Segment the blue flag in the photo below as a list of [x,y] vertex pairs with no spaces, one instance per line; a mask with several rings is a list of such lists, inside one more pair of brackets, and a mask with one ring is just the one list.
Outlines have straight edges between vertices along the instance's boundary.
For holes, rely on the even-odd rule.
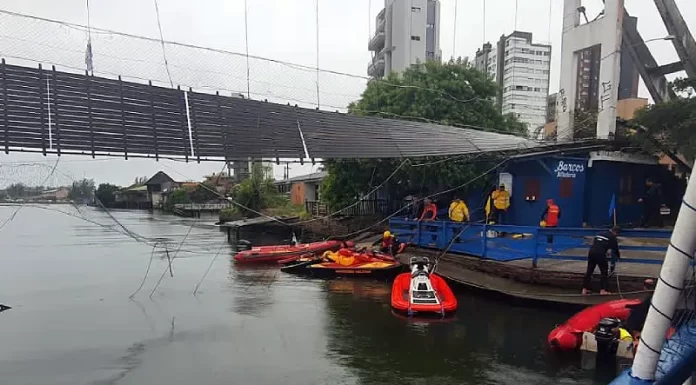
[[611,203],[610,201],[609,210],[609,215],[610,219],[614,214],[615,209],[616,211],[616,203],[615,194],[612,194]]

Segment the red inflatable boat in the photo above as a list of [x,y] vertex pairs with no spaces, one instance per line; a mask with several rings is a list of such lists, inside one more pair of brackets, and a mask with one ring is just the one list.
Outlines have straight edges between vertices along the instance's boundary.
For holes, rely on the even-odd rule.
[[617,318],[624,321],[628,318],[631,310],[628,306],[640,304],[642,300],[634,299],[622,299],[607,302],[590,307],[583,310],[571,317],[566,323],[556,327],[548,336],[548,343],[552,348],[562,350],[573,350],[579,348],[582,343],[582,336],[584,332],[592,332],[603,318]]
[[235,262],[240,263],[259,263],[276,262],[282,260],[300,256],[305,254],[314,253],[320,254],[328,250],[335,251],[344,246],[353,247],[352,242],[346,242],[334,240],[327,241],[293,245],[286,245],[268,246],[254,247],[249,250],[242,251],[236,254],[234,258]]
[[457,300],[454,294],[444,279],[437,275],[429,272],[429,262],[427,258],[412,258],[410,262],[411,266],[411,272],[398,275],[393,283],[391,295],[391,305],[394,310],[407,313],[408,315],[421,314],[435,314],[443,316],[454,313],[457,308]]

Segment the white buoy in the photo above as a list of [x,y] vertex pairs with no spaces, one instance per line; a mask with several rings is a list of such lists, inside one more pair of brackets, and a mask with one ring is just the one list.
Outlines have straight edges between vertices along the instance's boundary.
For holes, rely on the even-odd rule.
[[696,178],[690,178],[664,260],[656,288],[652,300],[652,304],[646,319],[637,353],[632,366],[632,377],[647,381],[654,380],[656,369],[667,331],[671,325],[671,319],[674,315],[677,303],[682,293],[690,264],[693,260],[696,246]]

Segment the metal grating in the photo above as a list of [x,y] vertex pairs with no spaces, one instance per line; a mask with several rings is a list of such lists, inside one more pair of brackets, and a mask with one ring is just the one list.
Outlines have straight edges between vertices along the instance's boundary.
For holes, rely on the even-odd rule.
[[181,158],[188,160],[257,158],[279,158],[302,159],[308,154],[310,158],[390,158],[454,155],[531,149],[540,147],[539,143],[515,136],[440,125],[374,117],[363,117],[301,108],[239,98],[159,87],[143,84],[46,69],[8,65],[3,60],[0,66],[0,148],[7,153],[20,150],[62,154],[111,155]]

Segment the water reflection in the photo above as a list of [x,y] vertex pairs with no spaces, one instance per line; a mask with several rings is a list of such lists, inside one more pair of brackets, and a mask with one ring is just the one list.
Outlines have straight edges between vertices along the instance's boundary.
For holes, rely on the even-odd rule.
[[[0,302],[14,308],[1,314],[0,372],[3,384],[60,385],[104,384],[132,385],[155,384],[325,384],[520,384],[591,383],[593,372],[579,370],[579,359],[568,363],[545,353],[545,336],[552,327],[570,315],[513,307],[462,292],[458,297],[460,308],[455,318],[425,322],[393,316],[390,306],[390,283],[365,280],[314,280],[280,272],[276,266],[236,266],[231,259],[233,251],[224,244],[226,235],[204,222],[138,212],[113,212],[114,217],[131,231],[147,237],[167,240],[170,251],[181,242],[183,246],[173,264],[174,278],[166,274],[153,299],[147,297],[168,265],[165,249],[158,247],[142,291],[131,300],[127,297],[140,285],[153,250],[151,245],[139,243],[114,231],[118,227],[106,213],[81,208],[81,214],[102,226],[52,211],[26,207],[0,234]],[[271,244],[290,238],[286,233],[249,235],[255,244]],[[196,296],[191,295],[222,244],[224,246]],[[0,221],[13,211],[0,207]]]

